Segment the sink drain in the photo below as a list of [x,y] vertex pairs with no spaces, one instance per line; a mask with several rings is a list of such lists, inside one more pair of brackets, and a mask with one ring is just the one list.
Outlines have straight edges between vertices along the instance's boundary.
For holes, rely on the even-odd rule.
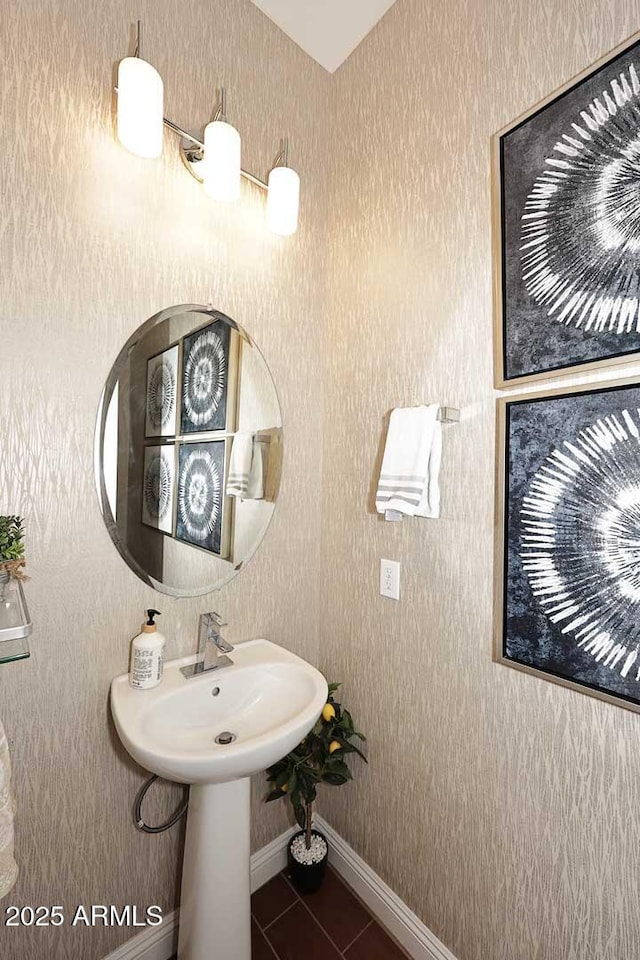
[[215,742],[220,745],[228,745],[235,741],[238,737],[233,733],[228,731],[224,731],[215,737]]

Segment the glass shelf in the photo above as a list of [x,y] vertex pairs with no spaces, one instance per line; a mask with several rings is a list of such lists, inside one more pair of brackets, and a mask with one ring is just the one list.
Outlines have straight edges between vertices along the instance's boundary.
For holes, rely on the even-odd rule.
[[27,639],[32,631],[32,624],[23,591],[22,582],[12,579],[6,584],[0,584],[0,664],[16,660],[28,658],[30,654]]

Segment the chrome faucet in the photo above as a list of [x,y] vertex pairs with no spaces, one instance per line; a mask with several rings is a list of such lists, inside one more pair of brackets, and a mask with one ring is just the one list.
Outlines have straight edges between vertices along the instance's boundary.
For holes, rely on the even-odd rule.
[[201,619],[198,650],[198,658],[202,654],[203,671],[232,664],[234,662],[226,655],[235,649],[220,635],[220,629],[228,624],[215,611],[201,615]]
[[215,612],[201,614],[199,633],[197,658],[194,663],[181,668],[183,675],[188,678],[224,666],[232,665],[233,661],[226,655],[234,649],[220,634],[220,628],[227,625],[221,616]]

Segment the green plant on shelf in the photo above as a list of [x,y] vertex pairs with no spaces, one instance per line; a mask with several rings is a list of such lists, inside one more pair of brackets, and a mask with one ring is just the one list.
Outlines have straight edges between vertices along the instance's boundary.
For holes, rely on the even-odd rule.
[[15,577],[23,578],[22,568],[25,564],[24,547],[24,526],[23,519],[18,516],[0,516],[0,572],[6,572]]
[[287,796],[292,805],[296,820],[305,834],[306,848],[310,849],[311,839],[312,809],[318,786],[323,783],[338,787],[353,778],[344,756],[354,752],[366,762],[366,757],[352,741],[356,739],[366,741],[365,736],[356,730],[351,715],[333,696],[339,687],[340,683],[330,683],[328,689],[328,698],[319,720],[297,747],[276,763],[267,769],[267,781],[273,785],[265,799],[267,803]]

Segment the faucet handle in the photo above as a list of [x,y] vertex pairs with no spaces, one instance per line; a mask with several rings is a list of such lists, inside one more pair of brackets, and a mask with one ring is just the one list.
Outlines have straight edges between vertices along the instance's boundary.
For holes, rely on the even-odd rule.
[[219,628],[226,626],[227,624],[220,615],[215,612],[211,612],[203,615],[202,620],[207,632],[208,639],[224,654],[231,652],[234,648],[219,634]]
[[210,612],[202,615],[203,621],[207,627],[215,626],[219,627],[223,627],[228,625],[221,615],[214,611]]

